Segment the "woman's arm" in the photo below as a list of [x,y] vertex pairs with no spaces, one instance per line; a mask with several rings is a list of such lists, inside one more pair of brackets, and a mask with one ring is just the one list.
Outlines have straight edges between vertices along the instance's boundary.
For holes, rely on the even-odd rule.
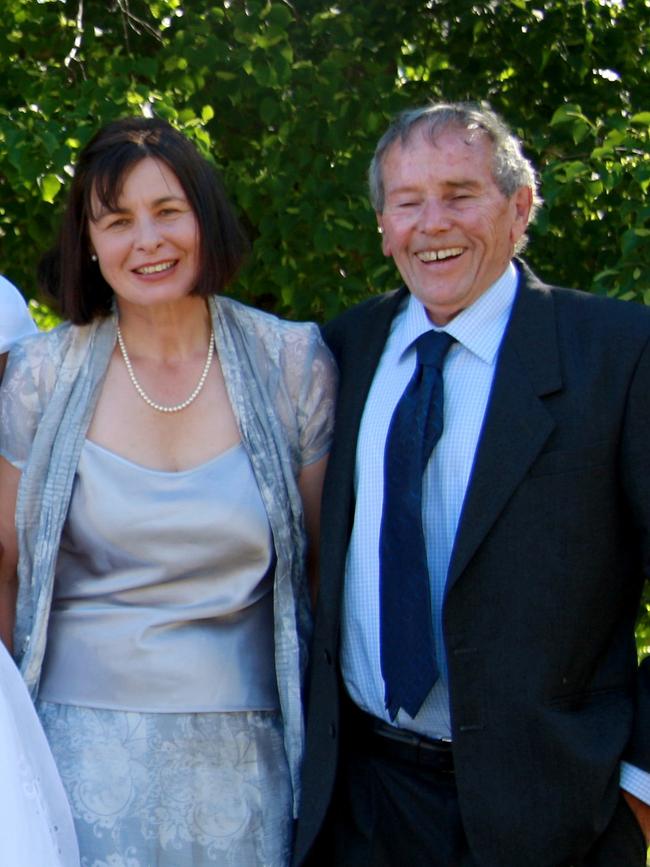
[[17,592],[17,567],[18,557],[15,518],[17,492],[21,472],[4,458],[0,458],[0,638],[11,653],[13,649],[13,633]]
[[307,569],[312,605],[315,606],[318,593],[319,559],[320,523],[321,497],[324,477],[328,458],[326,456],[306,466],[301,470],[298,480],[298,484],[303,506],[307,539]]

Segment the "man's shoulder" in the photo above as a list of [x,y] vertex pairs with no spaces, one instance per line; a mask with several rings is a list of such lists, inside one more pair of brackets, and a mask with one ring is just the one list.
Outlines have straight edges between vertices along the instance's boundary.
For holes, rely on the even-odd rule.
[[408,293],[404,286],[398,289],[370,297],[343,312],[323,326],[322,332],[328,344],[340,344],[350,339],[358,342],[361,332],[375,329],[386,330],[402,301]]
[[522,274],[522,287],[525,293],[532,293],[532,297],[544,297],[553,304],[559,325],[572,324],[579,328],[596,329],[613,332],[621,330],[628,335],[650,336],[650,308],[633,300],[624,300],[601,295],[581,289],[570,288],[545,282],[537,277],[530,269],[524,266]]

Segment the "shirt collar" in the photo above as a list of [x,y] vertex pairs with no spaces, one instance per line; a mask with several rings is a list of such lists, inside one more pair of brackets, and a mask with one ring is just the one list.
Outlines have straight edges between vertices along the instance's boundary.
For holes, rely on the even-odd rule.
[[429,319],[423,304],[410,294],[399,333],[396,337],[398,341],[398,352],[400,356],[409,349],[417,338],[428,330],[443,330],[450,334],[463,346],[488,364],[493,362],[502,340],[510,316],[516,293],[518,282],[518,274],[514,265],[511,261],[503,274],[472,304],[458,314],[443,328],[435,327]]

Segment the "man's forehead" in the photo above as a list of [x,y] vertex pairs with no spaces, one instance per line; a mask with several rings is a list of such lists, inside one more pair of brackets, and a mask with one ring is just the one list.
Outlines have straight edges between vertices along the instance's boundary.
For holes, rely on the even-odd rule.
[[473,181],[486,181],[486,172],[492,179],[492,142],[482,130],[475,131],[461,128],[442,129],[432,140],[426,129],[418,131],[404,141],[397,139],[386,152],[382,164],[383,178],[387,188],[400,184],[407,178],[431,176],[449,185],[464,185]]
[[467,150],[473,151],[487,147],[492,149],[492,142],[487,132],[476,123],[468,127],[455,124],[451,124],[440,127],[433,127],[423,122],[417,124],[396,140],[387,151],[387,155],[396,149],[404,154],[423,145],[436,149],[443,147],[457,149],[461,153]]

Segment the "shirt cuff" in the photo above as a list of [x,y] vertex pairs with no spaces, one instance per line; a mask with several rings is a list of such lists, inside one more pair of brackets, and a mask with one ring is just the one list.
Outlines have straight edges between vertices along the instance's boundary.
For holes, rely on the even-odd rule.
[[620,787],[650,806],[650,773],[626,762],[621,762],[620,771]]

